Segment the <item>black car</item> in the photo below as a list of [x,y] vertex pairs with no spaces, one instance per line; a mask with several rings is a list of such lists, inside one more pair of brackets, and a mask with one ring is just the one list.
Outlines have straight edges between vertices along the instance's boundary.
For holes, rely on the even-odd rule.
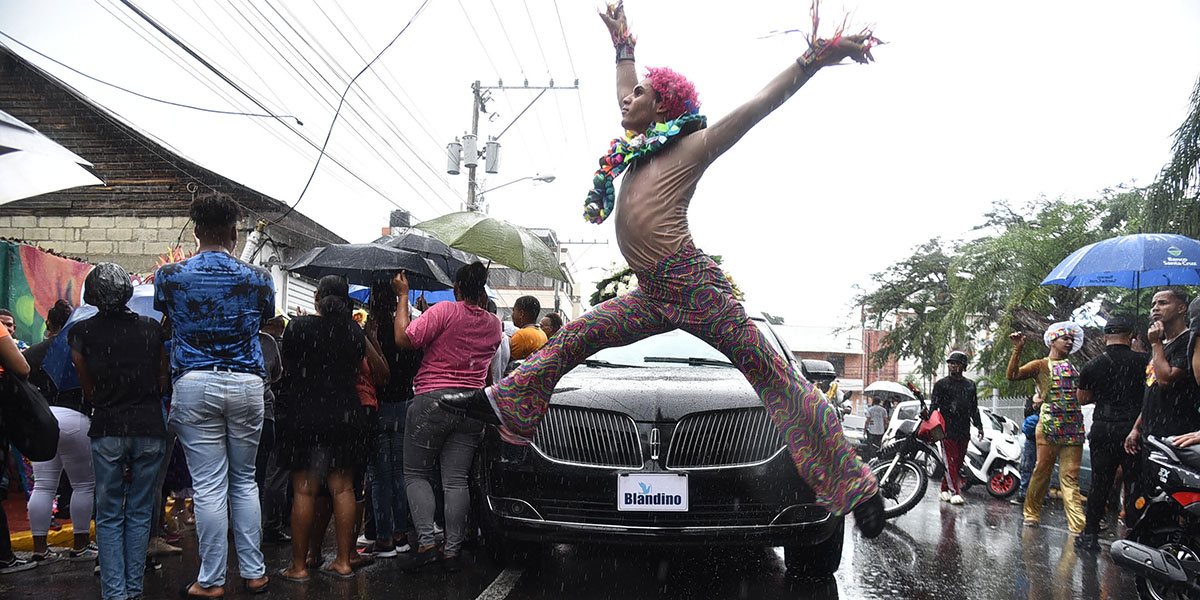
[[[786,565],[791,573],[818,575],[833,573],[841,562],[844,520],[815,503],[814,493],[797,472],[786,447],[752,387],[723,355],[693,335],[674,330],[627,346],[602,350],[562,378],[531,446],[505,444],[491,427],[482,445],[479,502],[486,547],[501,562],[528,555],[541,543],[582,543],[657,545],[735,545],[784,546]],[[774,346],[798,369],[765,321],[755,321]]]

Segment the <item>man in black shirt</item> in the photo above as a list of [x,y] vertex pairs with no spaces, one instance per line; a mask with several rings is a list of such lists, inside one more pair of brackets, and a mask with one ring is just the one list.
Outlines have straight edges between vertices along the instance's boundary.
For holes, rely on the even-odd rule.
[[946,436],[944,443],[947,462],[945,475],[941,487],[940,499],[959,506],[964,503],[961,492],[960,470],[970,438],[970,426],[974,422],[981,440],[983,436],[982,421],[978,409],[976,383],[963,376],[968,358],[964,352],[954,350],[947,359],[949,376],[936,381],[931,396],[931,408],[940,411],[945,422]]
[[1150,357],[1146,354],[1132,351],[1130,345],[1133,332],[1133,320],[1122,316],[1112,316],[1104,327],[1106,347],[1104,352],[1087,363],[1082,369],[1079,381],[1079,399],[1081,404],[1096,403],[1093,420],[1089,433],[1092,479],[1084,530],[1075,542],[1077,549],[1095,551],[1100,549],[1097,539],[1100,523],[1106,511],[1108,497],[1119,465],[1123,470],[1126,509],[1131,515],[1134,496],[1132,487],[1139,471],[1137,456],[1124,452],[1124,440],[1132,429],[1141,409],[1145,386],[1145,367]]
[[1167,289],[1154,294],[1151,315],[1153,322],[1148,333],[1152,350],[1151,361],[1146,373],[1147,387],[1140,416],[1125,441],[1126,451],[1137,454],[1143,436],[1169,437],[1200,430],[1200,392],[1194,377],[1189,377],[1190,359],[1187,352],[1191,338],[1186,319],[1189,300],[1184,292],[1177,289]]
[[[169,383],[163,331],[157,321],[133,313],[125,306],[134,291],[128,275],[118,264],[99,263],[85,279],[84,301],[99,308],[99,314],[74,324],[68,334],[68,341],[85,398],[93,408],[89,434],[92,439],[93,465],[96,479],[95,498],[96,528],[100,565],[103,598],[132,598],[142,596],[147,547],[155,511],[154,486],[165,449],[166,428],[161,411],[161,398]],[[129,483],[124,482],[127,470],[131,474]]]

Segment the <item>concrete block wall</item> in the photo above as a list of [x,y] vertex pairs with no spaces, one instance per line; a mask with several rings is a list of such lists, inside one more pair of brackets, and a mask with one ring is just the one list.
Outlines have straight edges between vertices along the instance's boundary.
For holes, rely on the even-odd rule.
[[68,256],[82,258],[92,263],[103,262],[115,262],[134,274],[149,274],[160,256],[174,247],[182,232],[182,246],[190,249],[194,243],[191,224],[186,216],[115,217],[111,216],[46,216],[0,215],[0,237],[19,239]]

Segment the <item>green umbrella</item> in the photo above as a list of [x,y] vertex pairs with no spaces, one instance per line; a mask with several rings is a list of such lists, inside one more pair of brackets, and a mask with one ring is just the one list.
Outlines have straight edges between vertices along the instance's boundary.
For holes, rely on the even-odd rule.
[[564,282],[568,280],[561,268],[557,254],[536,235],[527,229],[481,213],[467,211],[451,213],[413,226],[427,232],[447,245],[523,272],[539,273]]

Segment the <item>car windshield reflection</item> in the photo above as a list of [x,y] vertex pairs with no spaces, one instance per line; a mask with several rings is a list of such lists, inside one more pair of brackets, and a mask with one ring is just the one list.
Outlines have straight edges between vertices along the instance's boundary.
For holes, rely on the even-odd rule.
[[[706,342],[691,334],[679,329],[652,336],[622,347],[612,347],[601,350],[592,355],[584,364],[590,366],[616,366],[639,367],[649,366],[668,367],[732,366],[727,357]],[[754,323],[776,352],[781,352],[779,344],[773,332],[761,321],[754,319]]]

